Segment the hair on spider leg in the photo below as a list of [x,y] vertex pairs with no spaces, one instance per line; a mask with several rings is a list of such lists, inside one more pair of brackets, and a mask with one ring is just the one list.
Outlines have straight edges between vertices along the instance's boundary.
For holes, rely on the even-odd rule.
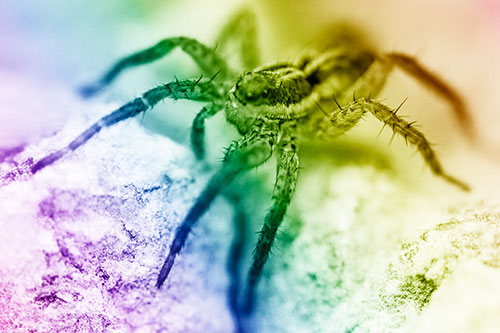
[[333,95],[333,99],[336,104],[340,110],[344,110],[343,109],[340,105],[334,93]]
[[218,75],[222,72],[222,69],[218,69],[220,70],[216,71],[214,75],[210,78],[208,82],[211,82],[215,80]]
[[393,112],[395,114],[397,114],[400,109],[408,99],[410,97],[406,97],[400,104]]
[[388,143],[389,147],[391,145],[396,134],[396,132],[395,132],[393,127],[393,132],[391,137]]
[[377,136],[377,138],[380,137],[380,136],[382,132],[386,126],[388,124],[384,123],[379,132]]
[[201,74],[199,78],[194,82],[194,85],[196,85],[202,80],[203,76],[203,74]]
[[327,113],[320,104],[320,103],[315,100],[314,101],[314,102],[318,107],[321,112],[326,116],[328,117],[329,115]]

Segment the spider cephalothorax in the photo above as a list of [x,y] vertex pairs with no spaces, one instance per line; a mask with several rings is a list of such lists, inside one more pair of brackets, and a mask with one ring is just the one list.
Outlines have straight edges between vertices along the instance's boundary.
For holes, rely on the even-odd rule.
[[[239,76],[217,52],[194,39],[183,37],[168,38],[151,47],[120,60],[97,83],[81,90],[88,97],[109,84],[126,68],[154,61],[178,47],[194,59],[208,79],[173,81],[150,90],[98,121],[65,147],[39,160],[30,170],[34,174],[85,143],[102,129],[144,112],[166,98],[191,100],[205,103],[193,122],[191,137],[194,152],[200,160],[204,155],[204,121],[224,109],[227,121],[235,126],[242,136],[228,147],[222,165],[213,176],[177,230],[168,254],[160,271],[156,286],[161,287],[168,275],[192,228],[214,199],[238,174],[262,164],[275,154],[277,158],[276,180],[271,205],[258,239],[249,273],[244,306],[233,300],[231,304],[236,314],[251,311],[255,288],[281,222],[293,195],[298,177],[300,139],[305,135],[318,138],[337,136],[352,128],[364,114],[370,113],[417,148],[433,173],[466,190],[468,185],[445,173],[424,135],[396,114],[396,111],[373,99],[384,85],[387,77],[395,67],[399,67],[451,103],[464,129],[470,120],[458,95],[445,83],[427,70],[412,57],[399,53],[379,54],[373,51],[357,38],[341,33],[322,49],[309,51],[295,62],[280,63],[251,70],[257,63],[253,21],[250,13],[243,11],[227,25],[219,39],[224,42],[241,37],[242,63],[247,70]],[[234,36],[234,30],[243,36]]]

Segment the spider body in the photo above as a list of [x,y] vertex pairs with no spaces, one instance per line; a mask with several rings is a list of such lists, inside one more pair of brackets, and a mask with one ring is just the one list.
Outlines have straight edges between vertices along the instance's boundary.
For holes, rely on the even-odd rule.
[[[470,119],[458,94],[445,83],[411,57],[398,53],[378,54],[353,35],[339,34],[320,50],[308,52],[296,61],[253,69],[258,62],[255,55],[255,30],[251,13],[243,11],[227,24],[219,39],[222,44],[240,39],[241,61],[246,71],[239,77],[219,53],[192,38],[182,37],[168,38],[151,47],[124,58],[116,63],[97,83],[83,88],[81,92],[87,97],[107,86],[125,69],[157,60],[179,47],[192,58],[209,79],[175,81],[153,88],[95,123],[65,147],[41,159],[30,168],[33,174],[48,166],[85,143],[102,129],[142,113],[166,98],[198,101],[205,104],[193,121],[191,143],[196,156],[200,159],[204,157],[204,121],[224,109],[227,122],[235,126],[242,137],[228,146],[222,165],[212,177],[178,228],[158,277],[156,285],[160,288],[166,280],[192,228],[214,200],[238,174],[262,164],[275,154],[277,158],[276,180],[271,205],[259,235],[247,281],[246,294],[243,305],[235,299],[238,294],[232,286],[230,305],[237,316],[251,311],[256,286],[278,230],[294,192],[298,177],[300,138],[305,137],[335,137],[351,129],[366,113],[370,113],[417,148],[433,173],[466,190],[468,185],[445,173],[424,135],[396,114],[394,110],[372,99],[379,93],[392,69],[398,67],[421,82],[451,103],[461,124],[466,130]],[[237,261],[240,255],[230,256]]]
[[[229,97],[230,103],[226,103],[225,110],[227,121],[235,126],[242,135],[247,133],[255,119],[260,116],[265,117],[270,120],[280,120],[285,121],[299,118],[299,131],[303,134],[310,135],[327,134],[319,130],[322,122],[329,122],[328,136],[334,137],[344,133],[355,125],[364,113],[356,110],[344,110],[340,108],[327,115],[322,112],[320,104],[333,102],[333,97],[340,101],[348,100],[355,92],[363,96],[376,96],[383,86],[387,75],[391,71],[392,64],[379,62],[377,68],[360,80],[376,59],[376,55],[358,40],[352,39],[343,39],[341,43],[330,48],[325,53],[315,52],[305,55],[296,63],[282,63],[269,66],[246,73],[239,78],[235,86],[230,90]],[[350,88],[359,80],[354,89]]]

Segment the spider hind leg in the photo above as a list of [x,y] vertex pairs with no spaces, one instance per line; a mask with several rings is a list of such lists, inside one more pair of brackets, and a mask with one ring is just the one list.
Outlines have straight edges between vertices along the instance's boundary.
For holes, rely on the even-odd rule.
[[241,273],[241,265],[245,244],[247,240],[246,238],[248,218],[244,203],[238,189],[233,186],[230,190],[225,193],[225,197],[229,200],[234,208],[233,224],[235,229],[229,255],[227,261],[226,269],[230,279],[227,295],[227,302],[233,318],[235,327],[235,332],[241,333],[244,332],[244,324],[239,301]]
[[454,110],[459,123],[463,130],[470,138],[474,139],[478,136],[475,131],[472,117],[463,100],[459,94],[446,82],[421,64],[414,57],[401,53],[394,52],[386,55],[390,61],[419,82],[434,91],[439,96],[447,100]]
[[259,49],[257,46],[257,26],[255,22],[256,20],[254,13],[247,8],[244,8],[231,17],[231,18],[221,30],[217,39],[220,46],[221,53],[227,56],[232,56],[228,49],[231,44],[236,44],[241,64],[244,70],[252,70],[260,64],[260,56]]

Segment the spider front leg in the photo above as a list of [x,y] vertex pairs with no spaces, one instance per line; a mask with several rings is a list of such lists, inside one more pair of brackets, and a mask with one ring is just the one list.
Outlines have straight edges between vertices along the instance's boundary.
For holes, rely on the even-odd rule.
[[299,162],[296,139],[293,124],[289,129],[290,132],[285,134],[282,138],[279,147],[277,166],[276,179],[273,194],[273,204],[265,218],[264,224],[260,232],[258,241],[254,252],[252,265],[249,269],[244,312],[248,314],[252,312],[254,299],[255,289],[262,272],[263,267],[268,257],[278,229],[283,219],[294,192],[298,176]]
[[80,93],[85,97],[91,97],[114,81],[119,74],[126,69],[140,65],[150,63],[163,57],[170,53],[175,48],[179,47],[194,60],[206,75],[222,82],[226,80],[228,75],[233,75],[226,62],[212,49],[194,39],[186,37],[175,37],[164,39],[151,47],[135,53],[120,60],[112,66],[110,70],[103,75],[102,78],[95,83],[81,88]]
[[216,88],[211,81],[202,82],[190,80],[175,81],[152,89],[146,92],[140,97],[126,104],[110,114],[103,117],[97,122],[82,133],[65,147],[43,158],[30,168],[33,175],[45,167],[54,163],[68,153],[75,150],[89,140],[103,128],[112,126],[124,120],[135,116],[151,108],[165,98],[178,99],[185,99],[199,101],[213,101],[221,98]]
[[257,120],[253,125],[253,129],[240,140],[234,143],[228,148],[222,167],[212,177],[181,224],[177,229],[168,254],[160,271],[157,281],[156,286],[160,288],[168,276],[177,255],[181,250],[192,228],[223,188],[228,186],[237,175],[242,172],[255,167],[263,163],[269,159],[272,154],[274,145],[278,135],[278,125],[272,121],[266,120]]
[[372,113],[376,118],[391,128],[394,132],[403,136],[405,140],[416,147],[431,169],[434,174],[457,186],[466,191],[470,190],[469,186],[456,178],[446,173],[443,169],[434,152],[431,148],[429,143],[423,134],[412,126],[412,123],[409,123],[397,116],[396,112],[395,112],[384,104],[365,98],[359,98],[346,108],[351,110],[358,109]]

